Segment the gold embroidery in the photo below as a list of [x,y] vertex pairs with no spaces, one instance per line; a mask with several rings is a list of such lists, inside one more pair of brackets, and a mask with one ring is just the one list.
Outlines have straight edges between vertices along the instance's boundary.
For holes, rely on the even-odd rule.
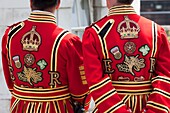
[[35,59],[34,55],[30,54],[26,54],[24,58],[24,62],[29,66],[33,65],[35,61]]
[[11,79],[13,82],[15,79],[15,75],[14,77],[13,70],[14,70],[12,66],[9,66],[9,70]]
[[81,82],[83,83],[81,84],[86,85],[87,83],[87,81],[85,80]]
[[79,70],[82,71],[80,70],[84,70],[84,66],[79,66]]
[[60,79],[59,81],[60,75],[59,73],[54,71],[50,71],[49,73],[51,77],[50,84],[50,86],[54,86],[53,87],[57,85],[55,84],[56,82],[59,86],[61,83]]
[[129,19],[128,16],[123,17],[125,18],[125,20],[121,22],[118,26],[117,31],[120,33],[121,39],[136,38],[138,38],[138,34],[140,30],[140,28],[138,24],[134,21]]
[[123,64],[117,64],[117,69],[118,67],[119,71],[127,73],[131,73],[134,77],[135,76],[135,72],[134,74],[133,69],[136,71],[140,71],[142,67],[143,69],[145,66],[143,57],[142,59],[139,59],[138,56],[140,55],[135,56],[131,56],[129,57],[125,55],[125,60]]
[[135,52],[136,48],[136,47],[135,43],[131,42],[126,42],[124,46],[124,49],[126,53],[131,54]]
[[118,60],[122,58],[122,53],[120,51],[118,46],[114,47],[110,50],[110,51],[114,57],[114,58]]
[[149,72],[152,73],[156,70],[155,69],[156,59],[154,58],[150,58],[150,68]]
[[120,81],[130,81],[130,78],[128,77],[119,76],[118,79]]
[[105,68],[104,73],[111,74],[115,71],[112,69],[112,64],[111,66],[112,60],[110,59],[105,59],[103,60],[104,66]]
[[21,42],[23,45],[23,50],[32,51],[38,51],[38,48],[41,43],[41,39],[40,35],[36,32],[36,26],[33,26],[31,31],[27,32],[22,38]]
[[85,75],[85,71],[80,71],[80,75]]
[[136,82],[140,82],[145,80],[146,79],[142,76],[138,77],[135,77],[134,80]]
[[28,68],[24,66],[24,68],[23,72],[18,73],[18,77],[21,81],[26,82],[27,82],[31,85],[33,85],[33,83],[37,83],[36,84],[41,81],[42,81],[42,73],[40,72],[36,72],[36,68],[32,69],[33,68]]
[[15,65],[18,69],[21,68],[22,64],[21,64],[19,56],[15,56],[12,58],[15,64]]

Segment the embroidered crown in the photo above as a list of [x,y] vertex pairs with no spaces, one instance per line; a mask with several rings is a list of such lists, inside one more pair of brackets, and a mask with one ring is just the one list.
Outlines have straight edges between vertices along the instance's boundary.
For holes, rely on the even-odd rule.
[[23,45],[23,50],[34,51],[38,51],[38,48],[41,43],[41,39],[40,35],[36,32],[36,26],[33,26],[31,31],[27,32],[22,38],[21,42]]
[[118,26],[118,29],[117,30],[120,34],[122,39],[131,38],[138,38],[138,34],[140,30],[140,29],[139,25],[135,22],[129,19],[128,16],[123,17],[125,18],[125,20],[121,22]]

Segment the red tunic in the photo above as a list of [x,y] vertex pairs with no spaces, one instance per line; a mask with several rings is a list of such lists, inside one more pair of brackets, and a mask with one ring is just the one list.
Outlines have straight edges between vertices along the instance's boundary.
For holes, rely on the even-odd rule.
[[86,76],[87,81],[89,86],[92,93],[91,93],[96,105],[96,109],[94,111],[98,111],[101,113],[126,113],[130,108],[133,113],[139,113],[146,110],[147,112],[160,113],[170,113],[170,47],[167,38],[166,34],[163,28],[155,23],[143,17],[136,14],[132,6],[128,5],[121,5],[113,7],[109,10],[109,14],[100,20],[96,22],[86,29],[83,36],[83,49],[84,61]]
[[85,76],[82,53],[82,47],[80,39],[75,35],[61,28],[56,25],[56,19],[54,15],[50,13],[46,12],[32,12],[27,20],[20,22],[9,27],[6,31],[3,37],[2,44],[2,57],[4,73],[6,80],[7,85],[11,92],[12,96],[10,109],[12,113],[31,113],[33,112],[38,113],[73,113],[73,109],[70,101],[71,98],[81,103],[82,104],[87,94],[89,93]]

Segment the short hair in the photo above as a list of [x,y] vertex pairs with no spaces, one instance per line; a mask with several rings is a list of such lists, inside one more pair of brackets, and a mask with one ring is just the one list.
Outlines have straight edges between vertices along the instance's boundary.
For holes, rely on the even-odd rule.
[[116,0],[120,3],[129,4],[133,4],[131,3],[135,0]]
[[32,2],[33,6],[37,8],[38,9],[42,10],[45,9],[56,6],[58,4],[58,0],[32,0]]

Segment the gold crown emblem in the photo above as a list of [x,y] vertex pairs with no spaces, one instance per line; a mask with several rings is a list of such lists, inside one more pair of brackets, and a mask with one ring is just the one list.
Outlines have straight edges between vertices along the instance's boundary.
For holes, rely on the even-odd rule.
[[140,29],[139,25],[135,22],[129,19],[128,16],[123,17],[125,18],[125,20],[121,22],[118,26],[117,32],[118,31],[119,32],[122,39],[131,38],[138,38],[138,34],[140,30]]
[[32,31],[27,32],[22,38],[21,42],[23,45],[23,50],[34,51],[38,51],[38,48],[41,43],[41,39],[40,35],[36,32],[36,26],[33,26],[31,30]]

